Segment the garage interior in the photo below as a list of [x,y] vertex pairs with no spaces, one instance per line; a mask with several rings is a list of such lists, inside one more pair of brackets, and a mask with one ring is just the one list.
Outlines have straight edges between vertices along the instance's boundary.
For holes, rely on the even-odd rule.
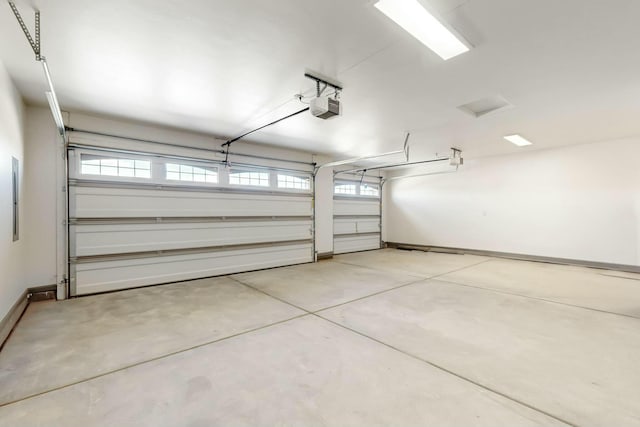
[[427,426],[640,425],[640,105],[640,3],[634,1],[368,0],[312,2],[308,0],[168,1],[103,2],[15,0],[0,6],[0,216],[0,426],[271,426]]

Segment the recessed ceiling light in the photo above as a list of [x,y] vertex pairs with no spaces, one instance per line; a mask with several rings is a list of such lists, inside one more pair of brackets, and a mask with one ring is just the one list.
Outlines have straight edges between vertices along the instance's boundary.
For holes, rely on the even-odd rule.
[[532,145],[532,143],[518,134],[513,134],[515,135],[509,135],[504,137],[506,140],[516,145],[521,147],[524,146]]
[[379,0],[375,5],[375,7],[428,47],[445,60],[449,59],[465,52],[469,51],[469,47],[458,37],[429,12],[416,0]]

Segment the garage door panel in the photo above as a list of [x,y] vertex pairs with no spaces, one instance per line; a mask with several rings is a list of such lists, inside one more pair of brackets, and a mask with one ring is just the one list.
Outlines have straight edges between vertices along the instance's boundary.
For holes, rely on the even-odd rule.
[[308,262],[312,248],[311,242],[302,244],[277,246],[192,254],[160,256],[154,257],[78,263],[74,266],[75,272],[72,287],[76,295],[81,295],[120,289],[206,277]]
[[347,220],[338,220],[334,219],[333,231],[334,235],[347,234],[352,234],[356,233],[356,220],[351,219]]
[[357,221],[357,232],[360,233],[373,233],[371,232],[380,233],[380,218],[377,218],[373,220],[366,219]]
[[356,236],[334,236],[334,253],[337,254],[360,251],[378,249],[380,248],[380,234],[370,234],[372,235]]
[[334,235],[361,233],[369,233],[380,232],[380,217],[375,217],[371,218],[334,218]]
[[367,199],[359,200],[339,198],[334,198],[334,215],[338,216],[351,215],[380,215],[380,203],[379,199]]
[[102,218],[117,217],[121,218],[150,217],[196,217],[219,216],[311,216],[311,197],[306,195],[302,196],[295,195],[287,196],[280,195],[214,192],[203,192],[164,190],[145,190],[134,188],[77,187],[71,188],[71,196],[74,200],[70,214],[71,218]]
[[336,254],[376,249],[381,247],[381,209],[380,198],[356,196],[336,196],[334,199],[334,218],[333,220],[334,248],[333,252]]
[[227,245],[305,240],[312,238],[312,224],[310,218],[305,220],[287,221],[253,221],[235,222],[231,221],[215,222],[127,224],[81,224],[71,226],[71,231],[75,237],[74,245],[71,249],[71,256],[89,256],[107,254],[122,254],[146,251],[209,247]]

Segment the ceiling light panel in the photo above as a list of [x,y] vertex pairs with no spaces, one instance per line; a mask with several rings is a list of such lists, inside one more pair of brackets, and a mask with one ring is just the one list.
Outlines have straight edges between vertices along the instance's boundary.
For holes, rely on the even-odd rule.
[[375,7],[428,47],[445,60],[449,59],[463,53],[469,51],[469,47],[458,37],[429,12],[416,0],[380,0],[375,3]]
[[524,146],[532,145],[532,143],[518,134],[513,134],[515,135],[509,135],[504,137],[506,140],[516,145],[521,147]]

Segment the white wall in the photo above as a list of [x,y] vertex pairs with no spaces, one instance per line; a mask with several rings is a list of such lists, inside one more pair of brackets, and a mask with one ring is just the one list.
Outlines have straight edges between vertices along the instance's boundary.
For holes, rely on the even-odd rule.
[[[316,177],[316,198],[315,202],[316,218],[316,249],[318,254],[321,254],[333,252],[333,168],[320,169]],[[322,157],[318,157],[315,161],[319,164],[326,163],[333,159]]]
[[525,148],[516,154],[470,160],[455,174],[436,175],[389,181],[385,201],[386,241],[402,243],[486,250],[640,266],[640,138],[571,146],[549,150],[529,151]]
[[[59,189],[56,185],[56,131],[48,109],[43,107],[27,107],[27,130],[26,134],[29,192],[26,202],[29,207],[29,240],[33,259],[38,261],[32,265],[25,279],[29,286],[52,284],[56,282],[56,193]],[[67,125],[78,129],[89,130],[128,137],[200,147],[218,149],[223,141],[204,135],[155,126],[77,113],[70,113]],[[331,252],[333,248],[332,174],[330,170],[325,170],[318,176],[316,205],[317,249],[318,253]],[[232,145],[232,151],[286,159],[310,162],[314,160],[310,153],[253,144],[240,141]],[[319,163],[330,160],[325,158],[315,158]],[[244,157],[241,161],[251,162]]]
[[23,231],[24,205],[23,201],[24,187],[24,178],[20,177],[21,188],[20,195],[20,240],[13,242],[12,223],[12,156],[20,161],[20,170],[25,171],[24,158],[24,109],[21,97],[12,83],[1,61],[0,64],[0,270],[1,274],[0,287],[0,320],[4,317],[26,288],[24,280],[24,266],[23,261],[26,249]]
[[27,106],[26,111],[25,134],[24,203],[24,220],[22,230],[22,236],[28,249],[27,259],[28,267],[25,272],[24,279],[26,287],[51,285],[56,283],[56,194],[58,189],[56,183],[56,162],[57,150],[56,129],[49,109]]

